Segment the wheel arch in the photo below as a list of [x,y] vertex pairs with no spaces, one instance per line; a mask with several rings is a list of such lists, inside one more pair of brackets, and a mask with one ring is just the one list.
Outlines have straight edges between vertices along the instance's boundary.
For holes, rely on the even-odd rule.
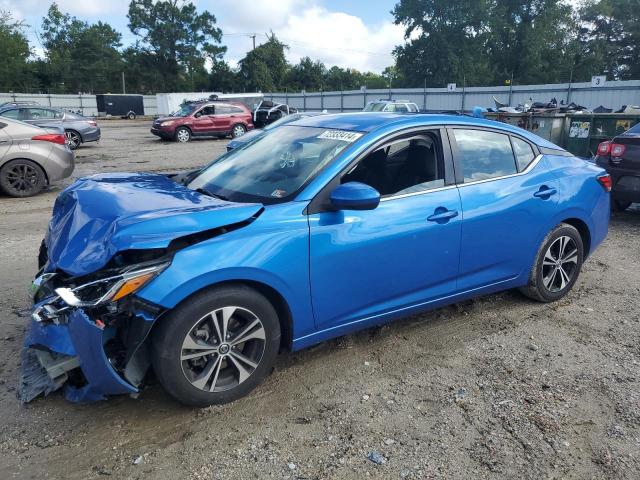
[[[180,305],[188,301],[196,295],[201,294],[208,290],[214,290],[221,287],[234,286],[246,286],[255,290],[266,298],[272,305],[277,313],[281,329],[280,351],[291,351],[293,342],[293,316],[288,303],[285,298],[276,288],[261,281],[244,279],[235,279],[231,280],[224,280],[206,285],[198,289],[191,292],[170,309],[176,308]],[[158,322],[155,322],[153,328],[155,329]]]
[[34,163],[40,168],[44,175],[46,183],[46,185],[50,185],[49,177],[47,171],[40,162],[31,158],[21,157],[8,157],[10,158],[5,157],[0,164],[0,170],[8,163],[15,160],[27,160]]
[[584,258],[587,258],[591,251],[591,232],[586,222],[579,218],[574,217],[570,217],[563,220],[559,223],[564,223],[572,226],[577,229],[581,237],[583,244]]
[[73,128],[64,128],[65,133],[67,132],[71,132],[75,133],[79,136],[81,143],[85,143],[84,142],[83,136],[81,132]]

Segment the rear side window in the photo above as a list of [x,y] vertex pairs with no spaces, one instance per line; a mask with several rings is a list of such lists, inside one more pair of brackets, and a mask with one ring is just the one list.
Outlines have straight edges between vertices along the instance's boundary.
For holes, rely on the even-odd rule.
[[235,114],[240,113],[244,113],[244,111],[242,108],[235,106],[228,106],[229,110],[229,113]]
[[453,129],[453,133],[457,147],[457,153],[465,182],[469,182],[494,178],[517,173],[516,164],[510,140],[508,135],[493,132],[478,130]]
[[626,132],[626,133],[635,134],[640,134],[640,123],[638,123]]
[[17,109],[13,109],[9,110],[3,111],[1,115],[4,117],[14,119],[16,119],[16,121],[19,117],[19,110]]
[[512,137],[513,150],[515,155],[518,168],[519,172],[525,170],[535,157],[532,147],[526,142],[516,137]]
[[28,119],[32,120],[51,119],[56,118],[55,111],[47,109],[37,108],[29,108],[27,110],[29,115]]

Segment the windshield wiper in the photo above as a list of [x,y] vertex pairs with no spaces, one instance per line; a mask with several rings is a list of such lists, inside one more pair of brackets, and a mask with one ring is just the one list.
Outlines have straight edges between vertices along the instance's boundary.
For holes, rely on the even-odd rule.
[[216,198],[217,198],[224,201],[229,201],[229,199],[228,198],[224,196],[219,194],[215,194],[206,190],[202,188],[199,188],[195,190],[195,191],[202,194]]

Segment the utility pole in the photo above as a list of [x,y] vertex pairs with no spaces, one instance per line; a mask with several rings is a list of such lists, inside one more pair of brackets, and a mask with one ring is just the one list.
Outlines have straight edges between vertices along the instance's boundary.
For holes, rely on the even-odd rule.
[[125,81],[125,75],[124,71],[121,72],[122,76],[122,90],[123,94],[126,94]]
[[250,35],[250,38],[252,38],[253,44],[253,49],[257,48],[256,47],[256,34],[252,34],[254,35]]

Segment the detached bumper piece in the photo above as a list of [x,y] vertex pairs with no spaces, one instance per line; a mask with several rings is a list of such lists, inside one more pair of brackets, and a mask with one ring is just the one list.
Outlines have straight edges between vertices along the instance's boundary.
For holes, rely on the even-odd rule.
[[[105,399],[107,395],[128,394],[138,394],[138,389],[119,375],[107,357],[104,347],[106,340],[112,333],[93,320],[80,308],[69,310],[66,324],[45,323],[32,320],[30,330],[25,339],[18,396],[24,402],[29,402],[42,393],[46,395],[64,386],[64,395],[67,400],[79,403],[87,403]],[[75,375],[76,386],[69,380]],[[83,375],[78,375],[78,366]]]

